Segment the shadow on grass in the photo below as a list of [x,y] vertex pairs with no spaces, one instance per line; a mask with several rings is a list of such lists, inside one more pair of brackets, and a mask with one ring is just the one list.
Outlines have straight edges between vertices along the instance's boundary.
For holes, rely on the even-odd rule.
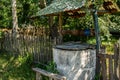
[[16,56],[16,57],[11,55],[8,53],[0,53],[0,80],[35,80],[35,74],[32,70],[32,66],[31,63],[32,63],[30,59],[29,61],[29,56],[22,57],[20,56]]

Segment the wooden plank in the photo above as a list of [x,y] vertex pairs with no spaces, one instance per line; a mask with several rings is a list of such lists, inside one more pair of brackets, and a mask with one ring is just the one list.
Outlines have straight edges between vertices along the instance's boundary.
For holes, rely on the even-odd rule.
[[46,71],[39,68],[33,68],[32,67],[33,71],[40,73],[42,75],[46,75],[44,76],[50,77],[54,79],[57,79],[62,80],[60,79],[66,80],[66,78],[67,77],[63,76],[49,72]]
[[118,80],[117,72],[118,64],[118,57],[119,53],[118,55],[118,49],[117,45],[114,45],[114,76],[115,80]]
[[106,58],[110,58],[114,59],[114,55],[106,54],[96,54],[98,55],[96,56],[101,58],[105,56]]
[[[37,51],[36,50],[37,54],[37,58],[39,59],[36,60],[40,61],[39,58],[39,37],[36,33],[36,39],[37,39],[36,43],[36,47]],[[35,32],[37,32],[37,29],[35,29]]]
[[118,72],[119,76],[119,80],[120,80],[120,39],[119,41],[119,45],[118,50],[119,48],[118,52],[119,56],[118,60],[118,64],[119,68],[118,67],[119,71],[118,69],[119,74]]
[[38,72],[36,72],[36,80],[42,80],[41,74]]
[[113,63],[112,59],[113,61],[112,57],[112,55],[109,59],[109,67],[108,65],[109,69],[109,80],[114,80],[113,75]]
[[49,79],[49,80],[53,80],[50,76]]
[[102,60],[102,65],[101,63],[102,70],[102,74],[103,80],[107,80],[107,70],[106,63],[106,59],[105,56]]
[[[101,52],[102,56],[100,56],[101,65],[102,71],[101,70],[103,80],[107,80],[107,70],[106,59],[107,59],[105,54],[106,54],[105,50],[106,51],[105,47],[106,46],[102,47]],[[99,54],[98,53],[98,55],[99,55]]]
[[58,29],[60,40],[59,39],[59,44],[63,43],[62,42],[62,37],[63,39],[62,32],[62,13],[59,13],[59,29]]
[[45,47],[46,49],[45,45],[46,41],[45,40],[45,27],[43,27],[43,46],[42,51],[43,49],[43,55],[42,55],[43,57],[42,61],[43,59],[43,63],[45,63],[46,55],[45,51],[46,53]]

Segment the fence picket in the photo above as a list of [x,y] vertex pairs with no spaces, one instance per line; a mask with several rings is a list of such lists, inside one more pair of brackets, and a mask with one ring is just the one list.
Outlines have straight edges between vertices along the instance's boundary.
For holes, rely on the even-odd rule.
[[[101,64],[101,72],[103,79],[101,80],[120,80],[120,45],[119,47],[116,45],[115,44],[114,51],[114,55],[110,54],[98,54],[96,55],[100,58]],[[108,63],[108,67],[107,65]]]
[[117,45],[114,45],[114,76],[115,80],[119,80],[117,74],[118,62],[118,58],[119,54],[118,53],[118,49]]
[[49,80],[53,80],[50,76],[49,79]]
[[103,80],[107,80],[107,73],[106,75],[107,71],[106,58],[106,57],[105,53],[106,55],[106,51],[104,50],[106,50],[105,46],[103,46],[101,52],[102,54],[100,58],[101,66],[102,70],[101,71]]
[[111,60],[113,60],[112,57],[113,56],[110,56],[109,61],[109,80],[114,80],[113,77],[113,61]]
[[40,73],[38,72],[36,72],[36,80],[42,80],[42,77]]
[[118,52],[119,53],[118,64],[119,68],[118,66],[119,71],[118,69],[119,74],[118,72],[119,76],[119,80],[120,80],[120,39],[119,41]]
[[[49,40],[51,40],[50,38],[52,37],[48,37],[51,35],[48,32],[48,28],[41,27],[35,30],[34,28],[34,31],[32,31],[33,29],[27,30],[27,28],[22,29],[19,31],[22,31],[17,34],[18,35],[17,37],[12,34],[14,33],[6,33],[3,39],[0,44],[1,44],[0,48],[2,49],[4,49],[9,52],[14,54],[15,53],[19,54],[23,56],[26,54],[27,51],[28,53],[33,55],[34,62],[39,63],[49,62],[48,61],[48,60],[52,61],[51,56],[52,58],[52,52],[51,54],[52,48],[52,42]],[[30,30],[33,32],[31,34]],[[26,32],[27,31],[29,32]],[[46,32],[48,33],[45,33]],[[2,47],[3,45],[3,48]]]
[[107,80],[107,73],[106,75],[107,71],[106,64],[106,60],[105,56],[103,56],[102,63],[101,68],[102,66],[102,72],[103,80]]

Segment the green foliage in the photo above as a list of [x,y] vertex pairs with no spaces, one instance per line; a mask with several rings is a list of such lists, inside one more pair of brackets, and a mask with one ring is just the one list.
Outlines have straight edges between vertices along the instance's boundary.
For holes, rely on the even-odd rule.
[[12,16],[11,8],[11,4],[10,0],[5,1],[7,0],[0,0],[0,27],[3,28],[7,27],[7,28],[11,26],[12,22],[12,17],[11,14]]
[[48,64],[44,65],[40,63],[39,63],[34,66],[45,70],[53,73],[58,73],[58,71],[56,69],[56,63],[55,65],[54,61],[50,61]]
[[99,74],[97,75],[96,75],[94,80],[101,80],[100,77],[101,79],[101,75]]
[[[72,29],[70,30],[77,29],[82,29],[89,28],[93,27],[93,21],[92,17],[88,12],[87,16],[79,18],[74,18],[70,17],[66,18],[66,24],[65,22],[64,28],[67,28]],[[66,27],[66,26],[67,26],[68,27]]]
[[110,36],[109,27],[109,23],[106,21],[102,18],[102,17],[98,19],[99,21],[100,33],[101,33],[100,36],[101,34],[101,38],[102,42],[104,40],[109,40],[111,35]]
[[0,38],[3,38],[4,34],[4,32],[0,31]]
[[[17,0],[17,13],[18,17],[19,27],[23,25],[21,24],[31,24],[35,26],[41,26],[41,24],[44,25],[48,25],[48,18],[46,17],[39,17],[31,19],[31,16],[35,15],[37,11],[38,12],[40,9],[39,4],[39,0]],[[11,1],[9,0],[5,1],[7,0],[0,0],[0,14],[1,12],[0,17],[0,27],[4,27],[11,28],[12,26],[12,16],[11,5]],[[89,16],[91,16],[89,12],[87,11],[86,10],[87,14],[89,14],[88,16],[76,19],[71,18],[67,18],[67,22],[66,20],[65,24],[70,26],[70,29],[78,29],[90,27],[94,27],[93,26],[92,18]],[[110,30],[115,29],[113,30],[118,30],[120,29],[119,16],[117,13],[116,15],[114,15],[110,18],[111,22],[112,22],[114,23],[110,24]],[[103,0],[98,1],[96,0],[95,1],[96,6],[98,6],[103,3]],[[47,5],[48,5],[54,0],[45,0],[47,1]],[[120,0],[119,2],[119,0],[115,0],[113,1],[117,1],[119,7]]]
[[52,61],[50,62],[49,63],[46,67],[46,70],[50,72],[56,73],[60,73],[56,70],[56,63],[55,65],[54,61]]
[[[118,40],[120,39],[117,37],[111,37],[113,36],[109,37],[109,40],[102,40],[101,45],[106,47],[106,52],[109,53],[114,53],[114,45],[117,41]],[[87,43],[92,44],[96,44],[96,39],[94,38],[89,38],[87,41]]]
[[36,0],[18,0],[17,3],[18,8],[17,9],[18,15],[18,19],[19,25],[22,24],[30,24],[31,21],[30,18],[33,14],[34,16],[35,11],[36,13],[39,7],[38,6],[38,0],[34,1]]
[[31,66],[33,62],[33,58],[31,54],[29,53],[25,53],[27,54],[23,56],[19,55],[18,57],[18,61],[22,64],[28,64],[26,65]]
[[30,56],[23,56],[25,57],[19,56],[17,57],[16,55],[16,57],[12,55],[9,53],[2,53],[4,52],[0,53],[0,80],[35,80],[35,74],[32,70],[32,68],[31,61],[32,63],[31,59],[32,60]]
[[[75,18],[69,17],[64,19],[67,19],[63,21],[67,22],[63,24],[66,24],[62,27],[66,30],[83,30],[93,28],[93,21],[92,17],[89,13],[84,17],[79,18]],[[64,38],[63,38],[65,42],[68,41],[80,41],[87,42],[85,41],[89,39],[86,39],[89,37],[85,36],[79,36],[69,35],[65,35]]]
[[120,20],[119,22],[120,18],[120,14],[116,14],[118,15],[112,15],[109,17],[110,21],[110,28],[109,26],[110,30],[111,31],[116,32],[114,31],[119,32],[120,32]]
[[[32,16],[36,14],[36,12],[40,10],[39,6],[38,2],[39,4],[39,0],[17,0],[17,12],[19,27],[23,26],[21,25],[24,24],[31,24],[37,26],[41,25],[42,24],[46,24],[46,17],[40,17],[33,19],[35,18],[31,19]],[[0,14],[1,12],[0,17],[0,27],[3,28],[12,28],[12,13],[11,4],[11,0],[6,0],[8,1],[4,0],[0,0]]]
[[[58,74],[59,73],[56,68],[56,64],[52,61],[47,64],[46,65],[46,66],[41,64],[37,64],[34,66],[45,70],[46,70],[46,71]],[[42,74],[42,80],[48,80],[50,79],[46,76],[43,76]]]

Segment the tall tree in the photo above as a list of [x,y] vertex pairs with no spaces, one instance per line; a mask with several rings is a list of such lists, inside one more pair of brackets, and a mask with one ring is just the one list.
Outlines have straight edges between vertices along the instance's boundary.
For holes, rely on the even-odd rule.
[[18,22],[17,13],[16,4],[16,0],[11,0],[12,4],[12,12],[13,24],[13,32],[16,32],[18,28]]

